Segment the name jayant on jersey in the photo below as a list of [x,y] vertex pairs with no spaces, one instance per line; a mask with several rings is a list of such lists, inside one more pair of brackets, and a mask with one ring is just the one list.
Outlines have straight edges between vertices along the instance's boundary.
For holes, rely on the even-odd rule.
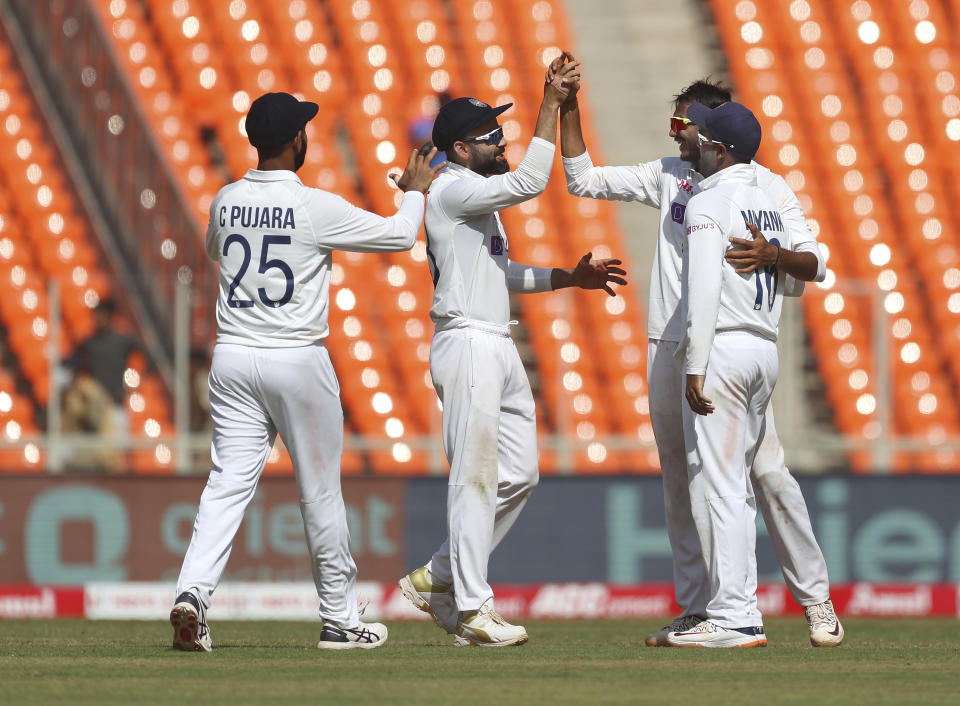
[[295,229],[294,213],[293,209],[267,206],[243,206],[235,205],[229,208],[229,218],[227,206],[221,206],[219,216],[219,225],[226,228],[228,220],[231,227],[282,229]]
[[745,211],[741,210],[741,214],[746,224],[751,223],[756,226],[759,230],[764,231],[776,230],[783,232],[784,226],[779,212],[763,210],[757,211],[749,210]]

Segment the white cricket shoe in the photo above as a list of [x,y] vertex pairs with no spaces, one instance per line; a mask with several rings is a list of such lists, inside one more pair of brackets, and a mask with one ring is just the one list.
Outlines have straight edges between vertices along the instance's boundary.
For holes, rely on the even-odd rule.
[[455,634],[458,621],[458,613],[454,598],[452,587],[443,585],[436,581],[425,565],[400,579],[399,584],[403,594],[412,604],[420,610],[431,615],[435,623],[449,634]]
[[657,631],[647,635],[645,642],[646,646],[655,647],[668,647],[667,636],[670,632],[683,632],[692,628],[707,618],[702,615],[691,614],[682,616],[676,618],[669,624]]
[[669,633],[667,637],[668,644],[675,647],[735,648],[764,647],[768,644],[762,626],[739,628],[725,628],[718,625],[709,620],[704,620],[686,631]]
[[510,624],[493,609],[493,599],[488,599],[478,611],[465,614],[459,621],[456,628],[456,636],[454,640],[454,646],[468,646],[499,647],[524,644],[529,639],[524,627]]
[[822,603],[804,607],[804,612],[809,628],[811,645],[815,647],[835,647],[840,645],[844,638],[844,630],[834,611],[832,601],[828,600]]
[[172,649],[184,651],[211,651],[213,646],[210,631],[205,619],[205,608],[196,591],[192,589],[178,595],[170,615],[170,622],[174,630]]
[[381,646],[387,641],[388,633],[387,627],[380,623],[361,623],[355,628],[341,628],[333,625],[325,624],[322,629],[320,640],[316,646],[321,649],[333,649],[337,650],[356,649],[373,649]]

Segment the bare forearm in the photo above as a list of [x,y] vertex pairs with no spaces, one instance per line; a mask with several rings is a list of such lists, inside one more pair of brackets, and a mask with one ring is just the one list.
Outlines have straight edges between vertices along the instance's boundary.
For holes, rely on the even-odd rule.
[[561,106],[560,111],[561,151],[562,156],[570,158],[580,156],[587,150],[582,133],[578,103],[574,102]]
[[558,124],[558,111],[560,104],[551,98],[545,97],[541,104],[535,131],[535,136],[556,144],[556,139]]
[[812,281],[816,278],[818,271],[818,261],[815,254],[808,252],[797,252],[780,248],[779,253],[779,259],[774,258],[775,266],[780,270],[790,275],[799,280],[806,281]]
[[555,268],[552,269],[550,281],[552,290],[556,290],[574,286],[574,268]]

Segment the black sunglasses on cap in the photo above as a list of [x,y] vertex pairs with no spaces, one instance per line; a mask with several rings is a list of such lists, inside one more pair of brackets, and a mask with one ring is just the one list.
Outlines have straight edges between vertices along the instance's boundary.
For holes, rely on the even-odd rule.
[[460,141],[483,143],[491,146],[499,144],[503,138],[504,135],[502,126],[499,126],[491,131],[482,135],[474,137],[464,138]]

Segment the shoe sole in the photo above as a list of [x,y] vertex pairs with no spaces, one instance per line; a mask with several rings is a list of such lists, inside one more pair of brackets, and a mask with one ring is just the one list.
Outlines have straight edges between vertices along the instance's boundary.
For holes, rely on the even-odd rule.
[[339,650],[360,649],[374,649],[382,646],[388,641],[386,636],[381,640],[374,643],[346,642],[318,642],[317,647],[319,649]]
[[766,647],[768,642],[764,639],[751,642],[730,645],[706,644],[701,643],[695,644],[679,644],[669,643],[668,646],[680,648],[717,648],[721,649],[744,648],[749,648]]
[[435,623],[435,625],[449,634],[455,634],[445,628],[431,608],[428,602],[420,594],[413,585],[407,576],[400,579],[398,583],[401,589],[402,595],[415,607],[419,610],[429,615]]
[[429,604],[419,593],[413,585],[409,578],[405,576],[399,580],[398,584],[404,597],[419,610],[428,614],[436,620],[429,606]]
[[510,641],[496,642],[475,641],[467,637],[459,636],[454,637],[454,647],[483,647],[492,648],[514,646],[519,646],[524,644],[529,640],[528,635],[525,633]]
[[819,642],[811,637],[810,640],[811,646],[817,648],[832,648],[841,646],[843,642],[843,637],[835,641],[823,642]]
[[648,636],[645,641],[645,645],[649,647],[670,647],[671,645],[667,642],[665,637],[660,637]]
[[191,608],[182,604],[174,607],[170,614],[170,622],[174,631],[172,647],[175,650],[193,652],[203,652],[207,651],[200,642],[198,636],[199,630],[198,617]]

